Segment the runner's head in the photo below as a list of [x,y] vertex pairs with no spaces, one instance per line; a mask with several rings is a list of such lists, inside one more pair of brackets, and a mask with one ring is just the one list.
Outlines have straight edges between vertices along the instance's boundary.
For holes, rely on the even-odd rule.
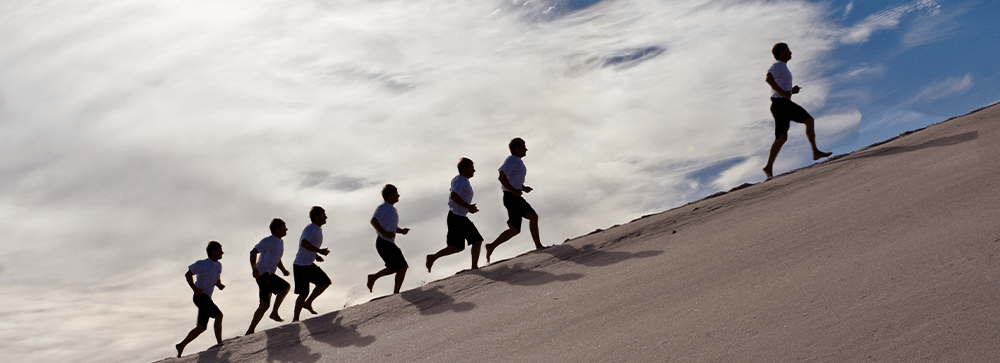
[[518,137],[511,140],[508,146],[510,151],[512,155],[519,157],[523,157],[526,153],[527,149],[526,150],[526,145],[524,140]]
[[206,248],[206,252],[209,258],[216,260],[221,259],[223,253],[221,244],[216,241],[210,241]]
[[287,232],[287,228],[285,222],[279,218],[275,218],[270,222],[269,228],[272,234],[273,235],[279,238],[285,236]]
[[463,157],[457,165],[458,170],[459,174],[467,178],[471,178],[474,174],[475,170],[473,160]]
[[399,198],[398,190],[394,185],[390,184],[386,184],[382,190],[381,194],[385,202],[392,204],[396,203]]
[[309,214],[311,222],[319,226],[325,224],[327,218],[324,208],[317,206],[313,206],[310,211]]
[[775,44],[772,48],[772,54],[776,60],[782,61],[782,54],[788,51],[789,53],[789,60],[790,58],[790,52],[789,48],[787,44],[782,42],[780,42]]

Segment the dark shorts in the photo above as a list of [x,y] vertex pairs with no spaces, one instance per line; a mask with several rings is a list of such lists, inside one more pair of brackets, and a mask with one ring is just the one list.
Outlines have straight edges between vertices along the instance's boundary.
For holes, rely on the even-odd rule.
[[790,127],[790,121],[794,121],[799,123],[803,123],[812,117],[806,110],[789,99],[781,98],[771,98],[771,105],[770,110],[775,121],[775,137],[778,138],[782,135],[786,135]]
[[509,226],[519,231],[521,230],[522,219],[527,217],[527,213],[536,213],[533,209],[522,196],[519,196],[504,190],[503,197],[503,203],[508,212],[508,220],[507,222]]
[[199,326],[207,328],[207,323],[210,318],[215,318],[223,313],[221,311],[214,303],[209,295],[202,294],[204,295],[193,295],[193,302],[198,308],[198,314],[197,323]]
[[261,302],[270,303],[272,294],[277,294],[283,291],[290,286],[285,280],[273,273],[265,273],[255,280],[259,288],[259,298]]
[[331,281],[322,269],[320,269],[317,265],[313,264],[307,266],[293,265],[294,281],[295,285],[294,289],[294,293],[298,295],[308,295],[310,289],[309,284],[311,283],[318,286],[329,285]]
[[379,255],[385,263],[385,267],[390,270],[397,270],[405,268],[409,268],[400,249],[395,244],[380,237],[378,237],[376,241],[376,248]]
[[468,217],[456,215],[449,210],[447,218],[447,225],[448,229],[447,238],[447,245],[457,248],[460,251],[465,249],[465,242],[472,246],[474,243],[483,241],[483,238],[476,227]]

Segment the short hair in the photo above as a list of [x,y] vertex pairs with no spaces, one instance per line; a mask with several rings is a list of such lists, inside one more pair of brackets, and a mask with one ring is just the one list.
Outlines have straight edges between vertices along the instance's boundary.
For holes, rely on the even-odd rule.
[[390,194],[397,191],[397,189],[394,185],[390,184],[386,184],[383,188],[381,192],[383,199],[387,199]]
[[318,206],[313,206],[310,210],[309,215],[310,219],[317,217],[326,211],[322,207]]
[[219,242],[215,241],[210,241],[207,246],[206,248],[206,252],[210,257],[213,251],[223,248]]
[[472,160],[464,157],[463,158],[462,157],[457,165],[458,170],[460,171],[463,169],[473,165],[474,164]]
[[525,145],[525,141],[519,137],[515,137],[517,138],[512,139],[509,144],[509,149],[511,153],[513,153],[515,148]]
[[775,59],[778,60],[783,52],[789,49],[787,44],[782,42],[779,42],[774,45],[772,49],[772,53]]
[[272,234],[276,232],[279,227],[285,226],[285,222],[279,218],[274,218],[271,222],[269,226],[269,228]]

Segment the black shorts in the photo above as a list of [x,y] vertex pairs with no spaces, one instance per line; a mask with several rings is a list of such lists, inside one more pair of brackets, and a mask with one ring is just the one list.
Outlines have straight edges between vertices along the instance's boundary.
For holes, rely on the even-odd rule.
[[527,217],[527,213],[536,213],[533,209],[522,196],[519,196],[504,190],[503,197],[503,203],[508,212],[508,220],[507,222],[509,226],[519,231],[521,230],[522,219]]
[[775,121],[775,137],[778,138],[782,135],[786,135],[790,127],[790,121],[794,121],[799,123],[803,123],[812,117],[806,110],[789,99],[781,98],[771,98],[771,105],[770,110]]
[[378,237],[376,241],[376,248],[379,255],[385,263],[385,267],[390,270],[397,270],[409,267],[406,262],[400,249],[393,243],[380,237]]
[[447,218],[447,225],[448,229],[447,238],[447,245],[457,248],[460,251],[465,249],[465,242],[472,246],[474,243],[483,241],[483,238],[476,227],[468,217],[460,216],[449,211]]
[[206,294],[200,295],[193,295],[193,302],[198,308],[197,324],[206,329],[209,318],[215,318],[223,313],[212,300],[210,296]]
[[298,295],[308,295],[310,289],[309,284],[311,283],[318,286],[322,286],[331,284],[331,281],[322,269],[320,269],[317,265],[313,264],[307,266],[293,265],[294,280],[295,282],[294,293]]
[[261,302],[265,302],[269,304],[271,299],[271,295],[279,293],[290,287],[289,283],[280,277],[273,273],[260,274],[260,277],[255,280],[259,288],[259,298]]

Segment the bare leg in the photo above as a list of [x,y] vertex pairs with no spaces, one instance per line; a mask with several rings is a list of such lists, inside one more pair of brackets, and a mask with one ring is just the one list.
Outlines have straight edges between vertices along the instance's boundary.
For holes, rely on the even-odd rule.
[[276,295],[275,302],[272,312],[269,317],[273,320],[278,322],[282,322],[284,320],[279,316],[278,311],[279,307],[290,290],[290,286]]
[[394,294],[398,294],[400,292],[401,286],[405,278],[407,268],[403,268],[403,269],[396,270],[395,274],[397,275],[395,277]]
[[432,255],[427,255],[426,263],[426,267],[429,273],[431,271],[433,264],[438,258],[453,254],[460,252],[460,250],[452,246],[448,246]]
[[298,294],[295,303],[294,311],[293,316],[293,321],[300,321],[300,313],[305,303],[307,296],[306,294]]
[[519,230],[512,227],[508,223],[509,228],[503,232],[491,243],[485,244],[487,263],[491,262],[490,261],[493,250],[501,244],[507,241],[515,236],[519,234]]
[[192,341],[202,333],[206,330],[206,327],[200,325],[196,325],[196,327],[189,332],[189,333],[179,344],[175,345],[177,352],[177,357],[180,358],[183,350],[186,346],[186,345]]
[[471,269],[475,270],[479,268],[478,264],[482,242],[484,241],[478,241],[473,243],[473,246],[471,247],[472,265]]
[[267,301],[261,301],[258,308],[255,312],[252,319],[251,323],[245,335],[253,334],[256,327],[260,321],[263,317],[270,305]]
[[307,310],[314,315],[318,313],[313,309],[312,304],[315,299],[331,285],[327,284],[325,285],[317,286],[313,291],[311,295],[305,300],[302,307]]
[[817,160],[821,158],[830,156],[833,153],[820,151],[817,147],[815,140],[814,119],[810,118],[805,122],[806,128],[806,134],[809,141],[811,145],[813,153],[813,160]]
[[214,326],[216,339],[218,344],[222,344],[222,328],[223,314],[221,313],[216,316],[215,317],[215,322]]
[[392,270],[385,268],[376,273],[368,275],[368,279],[367,286],[371,293],[375,283],[379,278],[393,274],[397,274],[396,279],[395,293],[397,293],[400,286],[405,275],[407,268]]
[[368,275],[367,287],[369,288],[370,292],[373,292],[374,283],[380,278],[394,273],[398,270],[390,270],[387,268],[385,268],[376,273]]
[[529,219],[529,230],[532,238],[535,245],[536,249],[544,249],[544,246],[540,242],[538,226],[538,215],[534,213],[527,213],[527,219]]
[[763,169],[768,179],[772,178],[773,176],[772,172],[773,164],[780,150],[787,139],[787,134],[783,134],[775,139],[770,150],[768,161],[766,165]]

